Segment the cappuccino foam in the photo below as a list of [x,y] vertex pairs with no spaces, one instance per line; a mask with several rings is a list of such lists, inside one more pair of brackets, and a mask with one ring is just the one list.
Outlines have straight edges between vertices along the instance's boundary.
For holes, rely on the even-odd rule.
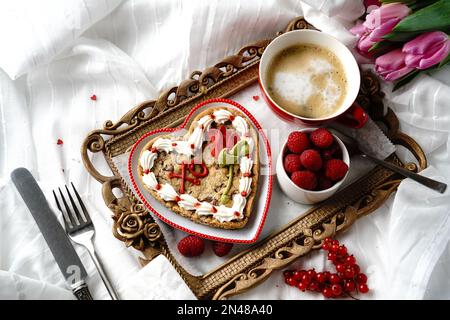
[[334,54],[328,50],[314,45],[298,45],[287,48],[275,56],[268,69],[268,86],[269,94],[276,103],[288,111],[300,116],[310,118],[321,118],[332,114],[338,110],[344,101],[347,89],[346,77],[342,64]]

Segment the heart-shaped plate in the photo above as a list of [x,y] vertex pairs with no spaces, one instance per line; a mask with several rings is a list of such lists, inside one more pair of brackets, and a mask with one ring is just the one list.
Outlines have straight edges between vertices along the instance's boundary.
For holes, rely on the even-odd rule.
[[[131,151],[128,162],[128,173],[133,187],[133,191],[146,207],[157,217],[162,221],[172,226],[185,232],[216,241],[242,243],[253,243],[258,239],[263,227],[269,207],[272,189],[272,161],[269,143],[261,127],[254,117],[243,107],[234,101],[227,99],[212,99],[203,102],[193,108],[186,118],[186,120],[178,128],[165,128],[159,129],[149,132],[143,136],[136,142]],[[221,229],[197,223],[174,212],[150,194],[140,178],[139,168],[139,157],[142,151],[148,143],[159,136],[168,135],[176,136],[184,135],[195,117],[199,114],[210,108],[218,108],[225,107],[229,109],[234,109],[243,113],[254,128],[258,135],[259,147],[259,172],[257,194],[253,202],[253,206],[252,213],[246,225],[241,229]]]

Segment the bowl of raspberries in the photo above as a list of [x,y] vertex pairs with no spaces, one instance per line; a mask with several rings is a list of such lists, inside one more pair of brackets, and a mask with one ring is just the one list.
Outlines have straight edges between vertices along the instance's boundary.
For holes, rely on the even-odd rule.
[[342,141],[325,128],[306,128],[291,133],[283,146],[278,158],[276,169],[278,181],[281,188],[288,197],[297,202],[305,204],[312,204],[323,201],[333,195],[339,188],[347,177],[350,163],[350,158],[347,149]]

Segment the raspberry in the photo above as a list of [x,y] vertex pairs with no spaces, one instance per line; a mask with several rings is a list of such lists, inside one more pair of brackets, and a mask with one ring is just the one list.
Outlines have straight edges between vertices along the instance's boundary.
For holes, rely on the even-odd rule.
[[314,172],[308,171],[304,170],[306,171],[297,171],[292,174],[291,178],[294,183],[298,186],[303,189],[309,190],[313,190],[316,188],[317,184],[317,180],[316,176]]
[[203,239],[200,238],[196,236],[190,235],[180,240],[177,247],[178,247],[179,252],[184,256],[189,257],[193,257],[201,255],[203,253],[205,245]]
[[323,160],[339,159],[342,159],[342,151],[339,145],[335,142],[328,148],[320,151]]
[[318,151],[313,149],[304,150],[300,157],[301,162],[304,167],[309,170],[313,171],[317,171],[321,169],[322,165],[322,160],[320,155]]
[[233,244],[232,243],[214,242],[213,245],[213,250],[216,255],[220,257],[222,257],[228,254],[231,250],[233,246]]
[[342,179],[346,174],[348,170],[348,166],[344,161],[337,159],[331,159],[333,160],[328,160],[325,164],[325,176],[331,180],[332,181],[338,181]]
[[299,154],[310,147],[310,143],[308,137],[305,133],[296,131],[293,131],[289,136],[287,142],[287,147],[292,153],[296,153]]
[[287,173],[292,174],[293,172],[301,170],[302,166],[299,155],[295,154],[289,154],[285,157],[284,162],[284,167]]
[[311,142],[316,146],[323,149],[330,147],[334,141],[334,137],[333,136],[327,129],[323,128],[319,128],[310,133],[310,138]]

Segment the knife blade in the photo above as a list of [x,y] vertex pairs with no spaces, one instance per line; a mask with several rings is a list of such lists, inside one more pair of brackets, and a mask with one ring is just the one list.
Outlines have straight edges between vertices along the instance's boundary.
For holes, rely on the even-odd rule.
[[369,118],[366,124],[362,128],[356,129],[349,128],[343,125],[336,122],[331,124],[331,127],[348,135],[357,141],[360,149],[365,153],[382,160],[386,159],[390,155],[396,151],[396,147],[380,128],[373,120]]
[[85,281],[87,274],[85,269],[80,259],[70,241],[66,233],[50,207],[42,191],[31,173],[26,168],[17,168],[11,174],[11,178],[21,196],[37,224],[61,271],[75,296],[79,300],[93,300]]

